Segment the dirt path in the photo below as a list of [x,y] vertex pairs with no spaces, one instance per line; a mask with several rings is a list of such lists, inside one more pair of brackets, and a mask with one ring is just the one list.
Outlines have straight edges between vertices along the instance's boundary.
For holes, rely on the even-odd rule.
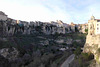
[[73,54],[69,56],[66,60],[61,66],[62,67],[69,67],[69,65],[74,59],[75,55]]

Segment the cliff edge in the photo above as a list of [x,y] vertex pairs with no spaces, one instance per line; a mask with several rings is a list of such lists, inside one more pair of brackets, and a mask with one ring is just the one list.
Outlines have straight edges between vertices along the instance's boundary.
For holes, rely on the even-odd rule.
[[100,35],[87,35],[86,40],[86,42],[84,46],[83,52],[86,53],[92,53],[94,56],[94,58],[96,62],[97,66],[95,67],[100,67]]

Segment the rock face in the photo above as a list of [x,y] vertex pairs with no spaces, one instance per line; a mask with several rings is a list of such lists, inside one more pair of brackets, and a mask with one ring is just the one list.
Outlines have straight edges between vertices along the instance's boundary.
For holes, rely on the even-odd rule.
[[4,58],[4,57],[0,55],[0,67],[11,67],[11,65],[8,60]]
[[96,59],[97,67],[99,66],[100,67],[100,65],[97,64],[100,64],[100,35],[87,35],[86,39],[86,43],[85,43],[83,52],[87,53],[91,52],[89,53],[92,53],[94,56],[95,61]]
[[7,16],[4,12],[0,11],[0,20],[4,21],[7,20]]
[[2,48],[4,49],[0,49],[0,55],[9,60],[10,61],[15,60],[17,57],[19,53],[16,49],[17,48]]

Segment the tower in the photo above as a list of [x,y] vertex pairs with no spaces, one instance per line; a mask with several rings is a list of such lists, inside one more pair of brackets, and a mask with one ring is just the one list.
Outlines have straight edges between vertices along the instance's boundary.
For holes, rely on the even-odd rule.
[[91,19],[91,20],[95,20],[95,18],[92,14]]

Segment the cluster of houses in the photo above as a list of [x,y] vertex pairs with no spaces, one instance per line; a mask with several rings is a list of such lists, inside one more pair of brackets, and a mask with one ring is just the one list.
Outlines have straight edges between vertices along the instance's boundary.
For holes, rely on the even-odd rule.
[[79,32],[86,33],[85,30],[86,28],[87,30],[88,26],[87,24],[74,24],[73,22],[70,24],[64,23],[60,20],[57,20],[55,23],[54,21],[48,22],[44,22],[38,21],[32,22],[34,21],[28,22],[19,20],[15,20],[7,17],[7,16],[4,12],[0,11],[0,35],[4,34],[2,35],[7,35],[22,34],[33,34],[38,32],[39,33],[44,33],[48,35],[51,34],[56,34],[54,33],[62,34],[74,32],[76,32],[77,29],[78,31]]

